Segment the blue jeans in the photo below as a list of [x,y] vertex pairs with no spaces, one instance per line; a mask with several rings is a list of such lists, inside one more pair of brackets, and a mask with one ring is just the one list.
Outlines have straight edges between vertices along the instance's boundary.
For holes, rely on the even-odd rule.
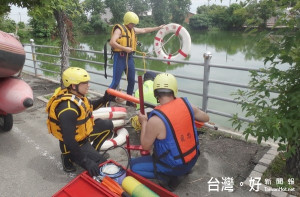
[[128,83],[127,90],[127,94],[132,95],[134,90],[135,80],[135,68],[133,56],[132,54],[128,54],[128,58],[127,59],[127,54],[123,52],[117,52],[115,53],[114,54],[113,73],[113,78],[109,88],[116,89],[120,82],[123,73],[124,71],[126,75],[127,67],[128,64],[128,73],[127,77]]
[[[154,172],[153,160],[152,156],[144,156],[132,159],[131,158],[130,166],[132,171],[146,178],[152,179],[156,178]],[[168,168],[158,163],[156,164],[157,172],[162,173],[166,175],[173,176],[182,176],[190,172],[190,171],[195,164],[197,160],[198,157],[196,157],[188,163],[189,164],[179,166],[174,169]]]

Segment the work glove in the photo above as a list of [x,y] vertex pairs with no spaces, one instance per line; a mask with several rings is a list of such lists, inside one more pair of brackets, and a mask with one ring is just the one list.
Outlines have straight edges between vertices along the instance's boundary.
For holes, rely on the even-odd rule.
[[92,161],[94,160],[87,159],[85,162],[85,168],[92,177],[95,176],[99,176],[99,167],[96,162]]
[[105,93],[103,97],[103,99],[104,103],[112,101],[115,101],[116,97],[111,95],[106,92],[108,91],[105,91]]
[[110,96],[107,92],[106,90],[105,93],[103,97],[103,101],[106,102],[110,101],[109,100],[109,96]]

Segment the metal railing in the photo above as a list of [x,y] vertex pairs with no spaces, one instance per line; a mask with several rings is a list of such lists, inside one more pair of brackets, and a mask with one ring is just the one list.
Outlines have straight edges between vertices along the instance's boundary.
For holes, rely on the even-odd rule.
[[[198,92],[180,89],[178,91],[195,96],[202,97],[202,110],[206,112],[229,118],[233,118],[233,114],[228,113],[221,111],[210,109],[207,102],[211,99],[222,101],[229,103],[237,103],[239,102],[231,98],[227,98],[216,95],[211,95],[209,92],[209,88],[210,84],[218,84],[228,86],[248,89],[250,87],[246,84],[241,84],[229,82],[210,79],[210,68],[217,68],[237,70],[244,71],[260,71],[259,69],[240,67],[235,66],[215,65],[210,63],[212,56],[210,52],[203,53],[204,63],[195,62],[187,61],[179,61],[169,60],[151,57],[140,56],[134,55],[135,58],[143,59],[145,60],[164,61],[180,63],[199,66],[203,67],[204,71],[203,74],[203,78],[199,78],[191,77],[183,75],[176,74],[175,77],[190,80],[194,82],[203,82],[202,92]],[[23,66],[32,68],[36,77],[39,70],[46,71],[59,75],[61,70],[55,71],[41,68],[37,65],[40,63],[47,64],[60,68],[60,63],[56,63],[47,62],[45,61],[37,60],[37,55],[42,56],[46,56],[56,58],[58,62],[59,62],[61,57],[60,55],[56,55],[44,53],[37,53],[36,50],[37,47],[42,48],[50,48],[59,50],[59,47],[42,45],[36,45],[32,38],[30,44],[23,44],[31,48],[30,52],[25,50],[26,54],[31,54],[32,57],[26,55],[26,60],[34,62],[32,66],[26,64]],[[70,57],[67,58],[72,61],[77,61],[100,65],[104,67],[104,62],[93,61],[89,60]],[[104,52],[98,51],[75,49],[69,49],[75,51],[89,53],[100,54],[104,54]],[[104,71],[98,72],[87,70],[88,72],[93,74],[98,75],[104,76]],[[93,84],[108,87],[109,85],[101,83],[94,81],[89,81]],[[252,122],[252,120],[244,117],[237,117],[240,119],[247,122]],[[136,71],[145,71],[142,69],[136,68]],[[158,71],[152,70],[147,70],[157,73],[161,73]],[[108,77],[112,77],[112,75],[107,74]],[[112,67],[112,64],[108,64],[109,67]],[[126,80],[124,77],[122,80]]]

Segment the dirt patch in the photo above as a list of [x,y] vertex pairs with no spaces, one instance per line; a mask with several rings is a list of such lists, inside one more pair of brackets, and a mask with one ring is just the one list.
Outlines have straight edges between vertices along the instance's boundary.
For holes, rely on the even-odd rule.
[[[220,174],[224,173],[230,175],[234,178],[235,183],[239,183],[245,180],[258,162],[262,157],[269,149],[269,147],[260,146],[256,144],[243,141],[224,136],[220,134],[212,133],[214,131],[207,131],[202,134],[198,137],[202,138],[200,142],[202,142],[202,149],[206,157],[210,157],[219,162],[216,163],[221,164],[221,167],[216,166],[210,170],[217,171],[221,171]],[[222,172],[221,170],[226,170],[226,172]]]

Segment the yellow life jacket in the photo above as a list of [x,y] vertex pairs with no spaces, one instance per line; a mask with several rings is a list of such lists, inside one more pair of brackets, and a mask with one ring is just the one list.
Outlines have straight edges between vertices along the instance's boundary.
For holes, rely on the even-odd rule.
[[58,125],[60,124],[56,113],[55,112],[56,107],[57,107],[60,102],[68,100],[76,104],[80,110],[79,115],[77,119],[76,132],[75,140],[78,142],[84,140],[93,130],[94,121],[92,115],[93,108],[86,97],[80,98],[68,92],[69,91],[65,88],[66,89],[57,88],[48,103],[46,107],[46,111],[48,114],[47,125],[49,133],[50,133],[55,137],[61,141],[63,141],[62,135],[60,126]]
[[[130,47],[134,50],[132,51],[136,51],[137,41],[135,32],[133,28],[130,30],[124,25],[120,24],[116,24],[113,28],[111,33],[111,37],[112,36],[114,32],[118,27],[121,31],[122,35],[118,40],[117,38],[117,43],[121,45],[122,46],[126,47]],[[112,48],[113,52],[120,52],[123,50],[116,48]]]

